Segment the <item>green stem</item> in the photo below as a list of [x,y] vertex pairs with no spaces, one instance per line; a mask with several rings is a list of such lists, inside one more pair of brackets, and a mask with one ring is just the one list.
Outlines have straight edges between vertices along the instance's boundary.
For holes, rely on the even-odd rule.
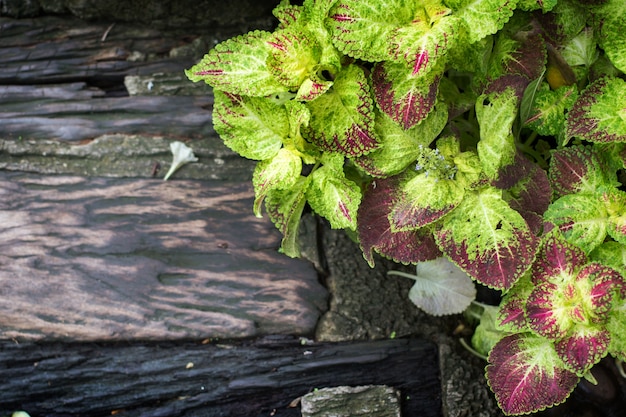
[[485,361],[487,361],[487,356],[483,355],[470,346],[465,340],[466,339],[460,338],[462,339],[459,339],[460,344],[469,352],[475,356],[484,360]]

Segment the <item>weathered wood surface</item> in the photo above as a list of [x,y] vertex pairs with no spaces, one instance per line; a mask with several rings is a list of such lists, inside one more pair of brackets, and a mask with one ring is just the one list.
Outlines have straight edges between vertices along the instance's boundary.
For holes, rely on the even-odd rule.
[[150,74],[158,72],[174,72],[181,71],[193,63],[193,57],[172,53],[172,51],[190,44],[190,40],[182,35],[176,35],[154,29],[147,25],[143,26],[123,23],[99,22],[88,22],[69,16],[58,17],[50,16],[44,16],[34,19],[16,19],[0,17],[0,54],[3,58],[0,62],[0,85],[20,84],[65,83],[80,80],[94,80],[96,76],[101,84],[120,82],[126,74]]
[[[91,139],[107,133],[150,134],[180,138],[216,136],[211,121],[212,96],[207,85],[187,81],[183,74],[216,40],[215,36],[188,35],[159,31],[149,27],[128,24],[90,23],[69,17],[48,17],[23,20],[0,18],[0,131],[5,139],[49,139],[76,141]],[[154,77],[151,85],[165,83],[169,88],[167,97],[152,95],[129,96],[123,82],[126,76],[132,82],[140,76]]]
[[80,141],[94,138],[106,134],[137,134],[167,136],[174,138],[198,138],[211,136],[217,138],[212,126],[211,110],[213,102],[213,95],[201,96],[170,96],[99,97],[105,94],[101,90],[90,88],[84,83],[37,86],[0,86],[0,131],[5,139],[50,139],[72,141]]
[[299,407],[293,401],[317,388],[332,386],[382,384],[395,387],[401,391],[403,416],[441,417],[440,391],[435,344],[423,339],[402,339],[346,344],[326,344],[300,345],[297,340],[278,340],[274,338],[231,345],[189,343],[183,346],[169,343],[147,344],[16,344],[9,342],[0,343],[0,415],[20,408],[35,416],[108,416],[114,412],[118,416],[195,416],[247,417],[264,416],[296,417],[300,415]]
[[92,20],[97,19],[112,19],[116,21],[137,22],[162,28],[207,29],[207,27],[219,27],[239,25],[249,25],[251,21],[259,25],[266,21],[272,9],[278,4],[280,0],[231,0],[227,2],[220,0],[59,0],[3,0],[0,9],[0,15],[4,14],[8,16],[20,18],[37,16],[41,14],[72,14],[84,19]]
[[[78,142],[71,142],[47,140],[12,140],[0,139],[0,169],[47,174],[64,174],[86,176],[163,178],[172,163],[172,154],[170,148],[171,139],[157,136],[115,134],[99,136],[93,140]],[[242,158],[226,147],[218,138],[184,140],[186,144],[192,148],[199,161],[185,165],[174,174],[175,179],[194,179],[250,182],[255,162]]]
[[326,291],[318,281],[317,273],[309,262],[289,258],[277,252],[281,236],[267,218],[257,219],[251,212],[253,193],[249,184],[243,183],[178,180],[165,182],[157,179],[114,179],[1,173],[0,181],[0,339],[87,340],[166,339],[217,337],[251,337],[266,334],[313,334],[320,313],[326,308]]

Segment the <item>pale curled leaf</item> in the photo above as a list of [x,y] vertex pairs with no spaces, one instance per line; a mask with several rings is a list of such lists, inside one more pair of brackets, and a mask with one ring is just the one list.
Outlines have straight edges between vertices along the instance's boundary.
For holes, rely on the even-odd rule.
[[186,163],[193,162],[197,162],[198,160],[195,156],[192,149],[187,146],[183,143],[179,141],[175,141],[170,143],[170,149],[173,155],[173,161],[171,166],[164,178],[164,181],[167,181],[173,173]]
[[440,257],[433,260],[418,263],[416,267],[416,276],[391,270],[388,274],[401,276],[416,280],[409,293],[409,298],[415,305],[429,314],[437,316],[462,313],[476,297],[476,289],[473,282],[469,276],[445,257]]

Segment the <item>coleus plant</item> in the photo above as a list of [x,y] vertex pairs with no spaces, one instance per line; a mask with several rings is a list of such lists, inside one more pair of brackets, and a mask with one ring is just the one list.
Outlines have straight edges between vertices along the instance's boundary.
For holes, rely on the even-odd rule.
[[502,292],[502,302],[495,313],[485,315],[500,335],[490,343],[486,377],[504,413],[524,415],[565,401],[581,378],[593,379],[591,368],[607,354],[626,361],[626,192],[620,182],[626,165],[626,2],[616,0],[307,0],[297,5],[284,0],[273,10],[279,22],[274,32],[255,31],[221,42],[186,74],[192,81],[204,81],[214,88],[213,126],[226,145],[244,157],[258,161],[252,179],[255,192],[254,213],[261,217],[263,208],[283,235],[281,250],[289,256],[298,256],[297,229],[306,205],[336,228],[355,231],[365,259],[373,266],[375,253],[401,263],[420,263],[445,257],[476,282]]

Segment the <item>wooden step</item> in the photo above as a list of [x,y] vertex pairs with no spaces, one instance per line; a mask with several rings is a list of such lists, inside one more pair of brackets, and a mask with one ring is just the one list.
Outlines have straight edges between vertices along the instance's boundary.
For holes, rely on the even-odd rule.
[[0,173],[0,339],[31,340],[54,340],[202,339],[208,337],[242,338],[271,334],[313,334],[320,313],[326,309],[327,292],[319,282],[315,268],[307,261],[289,258],[277,252],[281,236],[267,218],[258,219],[251,212],[253,193],[249,183],[182,180],[92,178],[73,176],[42,176],[34,174]]
[[318,388],[343,385],[385,384],[400,389],[403,416],[441,417],[441,404],[436,345],[423,339],[403,339],[353,343],[302,344],[298,339],[273,337],[242,342],[172,343],[164,342],[97,343],[48,343],[44,344],[0,342],[0,415],[10,414],[14,410],[24,410],[34,417],[124,416],[205,417],[300,417],[298,398]]

